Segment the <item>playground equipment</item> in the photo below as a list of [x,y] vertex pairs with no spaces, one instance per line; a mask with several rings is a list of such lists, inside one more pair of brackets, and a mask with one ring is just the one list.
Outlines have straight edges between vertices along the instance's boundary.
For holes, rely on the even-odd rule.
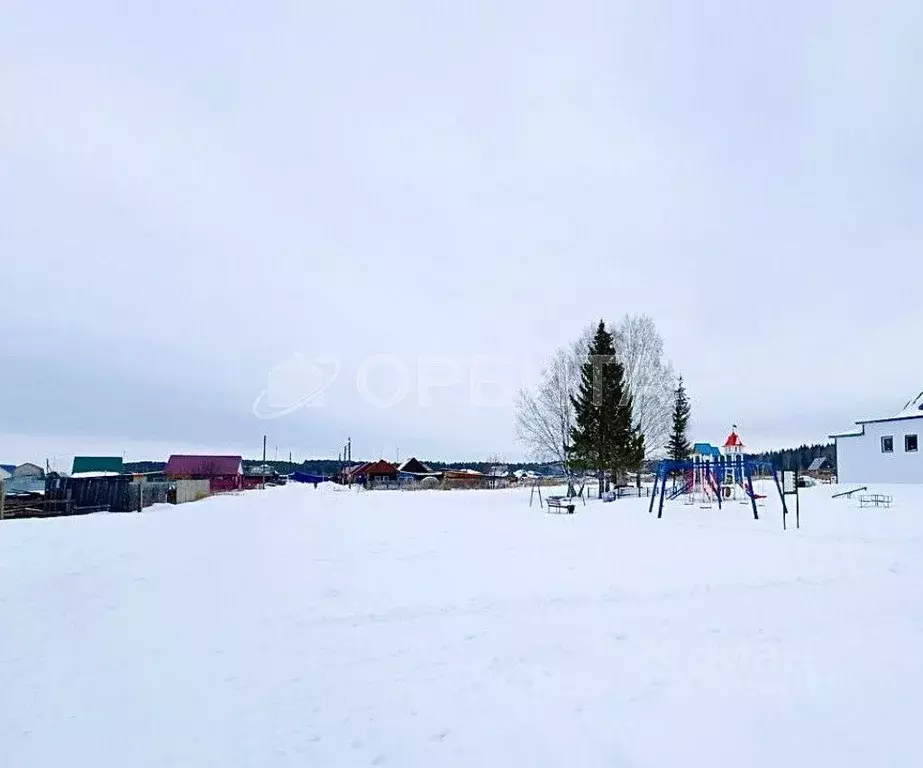
[[851,498],[853,494],[859,492],[868,490],[868,486],[863,486],[861,487],[852,489],[834,494],[830,497],[833,499],[844,497]]
[[[693,449],[691,461],[711,465],[713,471],[709,474],[695,474],[691,477],[693,484],[689,492],[681,491],[676,495],[686,495],[686,503],[694,503],[698,501],[705,507],[710,506],[720,494],[721,500],[733,500],[743,504],[751,503],[754,497],[759,502],[766,498],[761,488],[755,492],[752,483],[748,484],[744,469],[744,447],[735,424],[721,449],[708,443],[696,443]],[[757,482],[762,483],[762,474],[756,471]]]
[[[665,460],[660,462],[657,469],[649,509],[651,513],[659,499],[658,518],[662,517],[664,500],[674,500],[684,495],[686,504],[698,503],[703,508],[710,508],[715,502],[721,509],[723,504],[734,499],[738,488],[746,497],[745,503],[752,505],[754,519],[759,519],[757,501],[766,497],[754,491],[753,478],[763,473],[772,473],[771,463],[741,457],[733,461],[724,456],[714,460],[694,458],[688,461]],[[682,483],[671,489],[667,489],[671,478],[680,478]]]
[[874,507],[881,507],[890,508],[893,501],[892,495],[888,494],[873,493],[871,494],[859,494],[859,508]]
[[[586,478],[582,479],[579,489],[577,489],[573,477],[568,474],[566,495],[547,496],[544,501],[547,511],[557,510],[573,514],[577,498],[581,500],[584,506],[586,506],[585,490],[586,486]],[[542,508],[543,502],[541,488],[542,478],[535,478],[531,486],[529,507],[531,507],[537,491],[539,508]]]
[[564,512],[568,514],[573,514],[575,510],[574,497],[554,496],[548,496],[546,502],[548,512],[555,510],[559,512]]
[[[766,498],[765,494],[754,491],[754,478],[760,479],[765,475],[772,475],[783,503],[784,515],[786,506],[783,491],[770,463],[749,458],[743,453],[744,445],[740,439],[735,424],[722,449],[706,443],[695,443],[691,459],[684,461],[663,460],[658,466],[648,512],[652,512],[659,497],[658,518],[662,517],[664,501],[682,498],[687,505],[699,504],[700,508],[708,508],[716,503],[720,509],[725,502],[732,501],[750,505],[755,519],[759,519],[758,504]],[[671,478],[674,486],[667,490]]]

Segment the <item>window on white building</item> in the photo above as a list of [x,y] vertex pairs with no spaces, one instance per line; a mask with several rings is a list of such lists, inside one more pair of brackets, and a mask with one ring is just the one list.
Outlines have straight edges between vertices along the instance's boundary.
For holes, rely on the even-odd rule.
[[915,434],[909,434],[905,436],[905,452],[916,452],[918,449],[918,436]]
[[882,453],[892,453],[894,449],[894,441],[893,436],[881,436],[881,449]]

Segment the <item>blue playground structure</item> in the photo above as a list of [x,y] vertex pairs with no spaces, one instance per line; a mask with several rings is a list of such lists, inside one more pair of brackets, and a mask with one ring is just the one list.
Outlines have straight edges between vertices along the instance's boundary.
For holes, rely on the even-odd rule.
[[[685,461],[664,460],[659,462],[655,475],[654,487],[651,494],[649,513],[653,513],[654,505],[659,498],[657,518],[662,518],[664,500],[673,500],[685,495],[692,498],[697,491],[704,501],[716,500],[720,510],[723,500],[730,498],[730,493],[736,488],[743,490],[752,507],[754,519],[759,519],[757,500],[765,497],[753,490],[753,477],[761,471],[768,471],[772,476],[785,509],[785,501],[781,487],[771,463],[747,458],[743,455],[716,455],[704,458],[697,454],[695,458]],[[674,488],[668,490],[668,481],[672,478],[678,481]]]

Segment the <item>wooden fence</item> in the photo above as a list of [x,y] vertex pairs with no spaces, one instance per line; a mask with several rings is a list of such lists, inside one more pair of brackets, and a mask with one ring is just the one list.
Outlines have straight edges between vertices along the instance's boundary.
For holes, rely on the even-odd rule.
[[136,512],[157,503],[181,504],[201,499],[210,495],[209,480],[181,480],[165,482],[135,481],[131,475],[113,477],[79,478],[53,476],[46,478],[44,495],[38,493],[27,496],[4,496],[3,484],[0,480],[0,519],[9,518],[70,516],[103,511],[116,512]]
[[77,514],[79,510],[87,508],[97,511],[125,512],[133,510],[131,485],[134,479],[130,476],[81,478],[52,476],[47,478],[45,486],[45,506],[64,506],[72,509],[71,514]]

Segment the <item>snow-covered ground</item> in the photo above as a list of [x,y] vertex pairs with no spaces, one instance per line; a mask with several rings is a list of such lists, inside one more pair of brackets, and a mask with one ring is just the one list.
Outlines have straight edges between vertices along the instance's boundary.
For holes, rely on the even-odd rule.
[[287,487],[125,515],[0,522],[0,764],[6,768],[217,766],[672,766],[910,766],[921,762],[923,709],[923,487],[894,487],[895,508],[860,510],[824,486],[802,492],[802,531],[781,532],[778,504],[770,499],[758,523],[742,504],[709,510],[669,503],[661,521],[646,513],[646,499],[588,504],[572,516],[550,515],[528,506],[528,491],[373,492]]

